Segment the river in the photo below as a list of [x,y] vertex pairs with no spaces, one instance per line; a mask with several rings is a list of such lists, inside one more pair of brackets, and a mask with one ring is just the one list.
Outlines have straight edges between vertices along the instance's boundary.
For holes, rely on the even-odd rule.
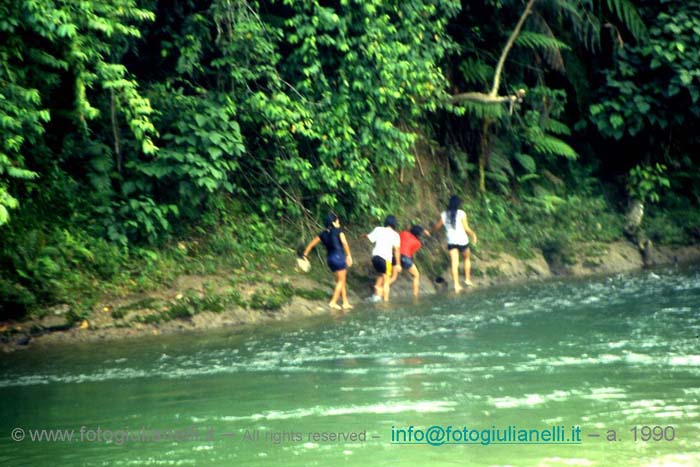
[[317,466],[699,466],[700,454],[700,269],[684,270],[663,270],[611,277],[558,281],[476,290],[460,296],[426,297],[418,303],[397,301],[388,307],[368,305],[343,316],[326,316],[273,325],[150,337],[112,342],[44,347],[0,356],[0,465],[51,465],[120,466],[153,465]]

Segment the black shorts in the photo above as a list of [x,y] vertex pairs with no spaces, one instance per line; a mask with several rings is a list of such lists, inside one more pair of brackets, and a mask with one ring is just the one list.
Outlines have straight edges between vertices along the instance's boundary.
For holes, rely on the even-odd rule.
[[402,269],[408,270],[409,269],[413,266],[413,262],[412,258],[405,255],[401,255],[400,258],[401,265]]
[[469,249],[470,251],[470,244],[462,245],[452,244],[448,244],[447,247],[448,247],[448,251],[453,249],[457,249],[462,253]]
[[379,256],[372,256],[372,263],[375,269],[378,273],[382,274],[391,275],[391,263],[387,263],[387,261]]

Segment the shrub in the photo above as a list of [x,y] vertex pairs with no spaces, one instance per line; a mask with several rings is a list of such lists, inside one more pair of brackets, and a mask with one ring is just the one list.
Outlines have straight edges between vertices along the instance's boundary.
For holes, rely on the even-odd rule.
[[249,306],[254,309],[258,309],[270,311],[277,310],[289,302],[293,294],[292,286],[286,283],[283,283],[276,287],[266,284],[259,286],[251,296],[249,302]]

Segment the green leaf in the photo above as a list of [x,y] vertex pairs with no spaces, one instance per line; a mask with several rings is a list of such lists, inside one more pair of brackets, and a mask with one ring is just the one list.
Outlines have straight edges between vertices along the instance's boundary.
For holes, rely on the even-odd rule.
[[213,146],[209,146],[207,149],[212,159],[218,159],[223,153],[223,151],[218,147]]
[[624,126],[624,119],[618,114],[614,114],[610,116],[610,123],[612,127],[616,129],[621,127]]
[[535,159],[531,156],[527,154],[521,153],[516,153],[515,158],[519,163],[527,172],[531,174],[536,171],[536,164]]

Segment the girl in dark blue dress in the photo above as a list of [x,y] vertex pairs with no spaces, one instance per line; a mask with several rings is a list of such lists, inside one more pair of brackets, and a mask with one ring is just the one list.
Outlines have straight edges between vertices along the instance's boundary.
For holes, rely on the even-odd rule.
[[336,280],[335,288],[329,306],[333,309],[341,309],[337,302],[340,297],[342,300],[342,309],[351,309],[352,307],[347,299],[347,288],[346,283],[347,267],[352,266],[352,259],[350,249],[344,233],[340,227],[340,221],[337,215],[331,214],[326,217],[326,229],[313,239],[307,246],[303,254],[304,258],[308,258],[308,255],[314,247],[322,242],[328,252],[326,257],[328,266],[335,276]]

